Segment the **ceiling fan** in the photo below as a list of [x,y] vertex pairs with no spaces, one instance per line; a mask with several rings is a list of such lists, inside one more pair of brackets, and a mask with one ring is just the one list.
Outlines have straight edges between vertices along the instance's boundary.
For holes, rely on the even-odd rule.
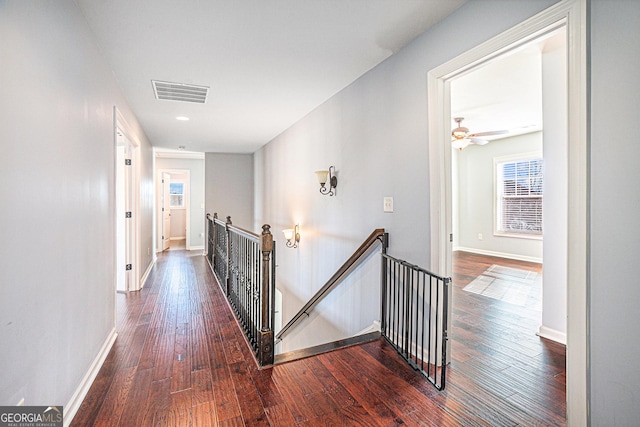
[[469,129],[463,126],[462,125],[463,117],[458,117],[453,119],[457,124],[456,128],[452,130],[452,147],[461,150],[471,144],[480,145],[484,145],[490,142],[486,139],[480,137],[482,137],[505,134],[510,132],[507,130],[503,130],[474,133],[469,133]]

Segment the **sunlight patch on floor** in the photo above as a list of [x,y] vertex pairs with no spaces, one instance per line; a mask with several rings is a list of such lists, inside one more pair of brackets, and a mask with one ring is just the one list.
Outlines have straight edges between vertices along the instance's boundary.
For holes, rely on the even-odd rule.
[[524,306],[532,293],[537,293],[539,288],[539,282],[541,278],[536,272],[514,268],[496,265],[492,265],[479,276],[462,289],[465,291],[488,297],[519,306]]

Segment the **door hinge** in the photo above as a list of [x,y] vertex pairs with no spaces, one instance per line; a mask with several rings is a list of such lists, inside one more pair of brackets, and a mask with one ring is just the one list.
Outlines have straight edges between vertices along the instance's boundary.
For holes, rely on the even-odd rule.
[[132,270],[132,264],[126,264],[126,271],[128,271]]
[[132,162],[131,164],[131,159],[125,159],[125,165],[127,166],[131,166]]
[[453,242],[453,234],[451,233],[449,237],[450,237],[450,242]]
[[126,213],[125,211],[125,218],[132,218],[132,213],[131,211],[127,211]]

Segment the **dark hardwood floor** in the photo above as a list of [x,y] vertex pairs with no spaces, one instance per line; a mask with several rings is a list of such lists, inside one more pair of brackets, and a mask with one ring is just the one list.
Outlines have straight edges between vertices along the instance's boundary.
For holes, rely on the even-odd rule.
[[118,338],[73,421],[72,426],[252,426],[256,425],[287,426],[399,426],[471,426],[564,425],[564,347],[528,335],[533,321],[530,314],[520,312],[500,301],[484,301],[487,297],[472,295],[466,300],[463,282],[473,278],[472,262],[482,273],[486,261],[457,259],[456,276],[454,281],[453,360],[449,369],[446,389],[441,393],[407,365],[383,339],[312,357],[259,370],[204,257],[195,252],[169,251],[161,254],[143,290],[136,293],[118,294]]
[[[541,323],[541,282],[542,266],[538,264],[455,251],[453,262],[453,301],[452,328],[450,335],[452,344],[451,361],[447,386],[449,392],[458,387],[464,388],[464,392],[487,402],[493,402],[494,409],[508,415],[510,419],[522,425],[566,425],[566,350],[564,345],[538,337],[536,333]],[[523,307],[502,300],[468,292],[462,289],[493,265],[534,272],[539,276],[524,295],[517,299],[523,300]]]

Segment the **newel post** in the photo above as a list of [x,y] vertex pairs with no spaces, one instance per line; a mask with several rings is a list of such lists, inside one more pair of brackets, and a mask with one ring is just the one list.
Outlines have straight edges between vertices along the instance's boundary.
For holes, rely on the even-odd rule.
[[210,259],[212,267],[215,271],[217,252],[216,248],[217,242],[217,229],[215,221],[218,217],[216,212],[214,212],[213,216],[209,224],[212,230],[210,232],[210,237],[212,241],[209,246],[212,248],[212,252],[210,255]]
[[230,293],[231,269],[231,255],[232,257],[231,248],[231,242],[229,226],[232,225],[231,217],[227,215],[225,224],[226,244],[226,267],[225,290],[227,297]]
[[261,320],[260,339],[258,359],[261,366],[269,365],[273,364],[274,358],[274,339],[271,318],[271,292],[272,274],[276,274],[271,269],[271,258],[274,244],[272,235],[270,231],[270,225],[266,224],[262,225],[261,242],[262,262],[261,271]]
[[388,286],[387,277],[387,265],[388,261],[386,257],[388,247],[389,243],[389,237],[388,233],[384,232],[379,238],[382,246],[381,263],[381,332],[386,335],[387,329],[386,318],[388,309],[387,304],[387,290]]

